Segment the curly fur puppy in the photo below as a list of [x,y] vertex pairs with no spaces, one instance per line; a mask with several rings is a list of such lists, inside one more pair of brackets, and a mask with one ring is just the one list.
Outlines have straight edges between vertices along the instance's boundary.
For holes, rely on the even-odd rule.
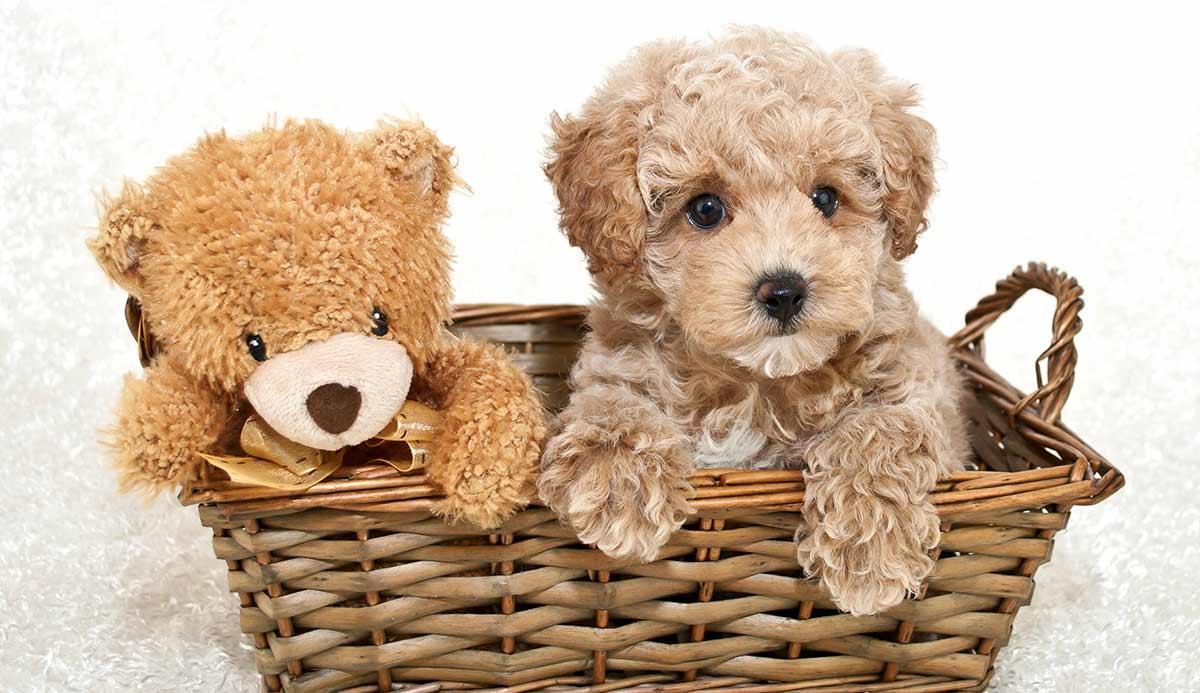
[[840,608],[858,615],[885,610],[915,591],[933,566],[928,552],[939,540],[939,519],[927,496],[939,475],[961,468],[968,452],[958,404],[960,387],[942,336],[919,316],[898,262],[914,251],[933,184],[934,130],[908,110],[918,102],[912,85],[887,77],[871,53],[848,49],[828,55],[797,36],[759,29],[739,29],[709,43],[657,42],[638,49],[573,117],[551,119],[554,133],[547,172],[560,203],[562,229],[587,257],[600,297],[591,312],[592,334],[573,373],[575,392],[544,455],[539,487],[542,498],[571,524],[581,538],[613,556],[650,560],[688,516],[692,466],[762,468],[803,465],[806,477],[805,522],[796,532],[798,562],[821,580]]

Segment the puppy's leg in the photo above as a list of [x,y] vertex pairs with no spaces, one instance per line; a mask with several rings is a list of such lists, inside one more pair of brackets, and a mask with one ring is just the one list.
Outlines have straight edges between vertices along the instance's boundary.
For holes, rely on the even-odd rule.
[[936,405],[917,400],[900,404],[848,410],[832,428],[805,441],[800,447],[807,465],[804,522],[797,532],[797,558],[810,574],[818,576],[839,607],[855,615],[874,614],[892,607],[917,590],[934,565],[928,553],[940,541],[939,518],[928,497],[939,475],[960,464],[956,447]]
[[560,429],[546,446],[539,483],[540,497],[573,527],[582,542],[592,544],[610,556],[650,561],[685,520],[689,509],[691,463],[685,447],[685,438],[676,425],[652,402],[619,385],[595,383],[576,391],[560,419]]

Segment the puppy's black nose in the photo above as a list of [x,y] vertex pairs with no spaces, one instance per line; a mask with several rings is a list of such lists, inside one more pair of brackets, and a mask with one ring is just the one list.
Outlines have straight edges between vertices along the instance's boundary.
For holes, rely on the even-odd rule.
[[306,405],[311,418],[324,430],[332,434],[339,434],[346,431],[354,424],[361,405],[362,395],[356,388],[333,383],[328,383],[315,388],[307,398]]
[[800,312],[807,294],[807,284],[801,276],[791,273],[771,275],[763,278],[755,289],[755,298],[763,307],[769,316],[786,327]]

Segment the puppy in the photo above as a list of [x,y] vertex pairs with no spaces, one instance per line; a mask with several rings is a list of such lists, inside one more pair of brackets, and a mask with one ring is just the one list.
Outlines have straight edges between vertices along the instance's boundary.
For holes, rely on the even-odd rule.
[[918,314],[899,262],[914,251],[933,186],[934,129],[910,111],[918,102],[913,86],[886,76],[872,53],[848,49],[828,55],[800,37],[761,29],[740,29],[707,43],[668,41],[644,45],[615,70],[575,117],[552,117],[551,157],[545,169],[560,203],[561,225],[572,244],[584,250],[599,296],[589,315],[593,330],[572,373],[574,392],[543,457],[540,496],[587,542],[612,556],[649,561],[688,517],[693,467],[804,468],[807,490],[795,554],[808,573],[819,578],[839,607],[853,614],[879,613],[915,593],[934,564],[927,553],[939,543],[939,518],[928,498],[938,476],[962,468],[968,449],[959,407],[960,387],[944,338]]

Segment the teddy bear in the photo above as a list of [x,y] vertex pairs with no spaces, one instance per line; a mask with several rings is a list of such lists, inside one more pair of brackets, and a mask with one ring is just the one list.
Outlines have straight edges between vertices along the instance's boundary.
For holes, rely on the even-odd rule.
[[114,425],[105,435],[124,489],[156,492],[197,479],[201,453],[224,448],[251,411],[282,437],[319,450],[337,450],[364,443],[392,421],[407,398],[439,410],[442,421],[426,456],[427,475],[446,492],[434,511],[449,519],[494,528],[528,500],[544,431],[542,410],[530,380],[497,347],[453,337],[445,329],[450,309],[450,246],[440,227],[448,215],[448,195],[458,182],[450,149],[420,122],[382,121],[373,132],[345,133],[319,121],[287,121],[238,138],[220,132],[202,137],[190,150],[171,159],[140,185],[127,182],[119,195],[103,198],[98,234],[88,244],[106,274],[140,303],[158,352],[141,377],[127,376]]

